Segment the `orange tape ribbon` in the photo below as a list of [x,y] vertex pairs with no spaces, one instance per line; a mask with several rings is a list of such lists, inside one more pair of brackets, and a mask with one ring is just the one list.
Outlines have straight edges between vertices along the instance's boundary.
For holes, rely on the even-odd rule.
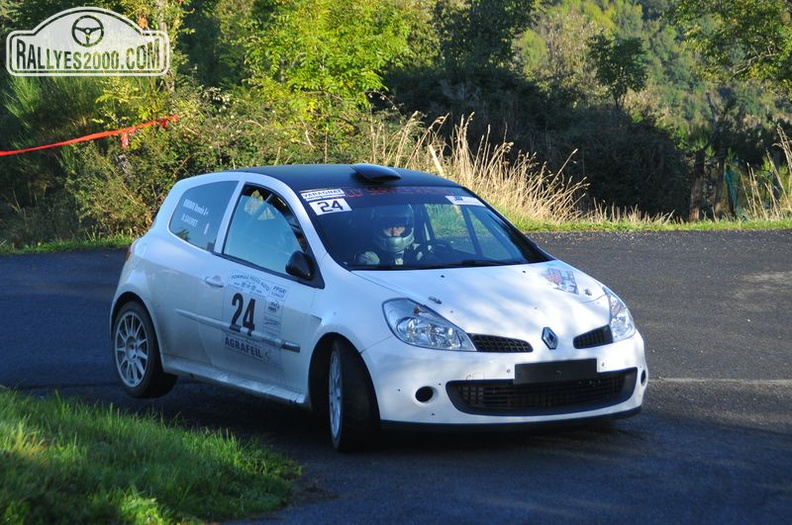
[[121,143],[123,148],[127,147],[129,143],[129,137],[140,129],[155,125],[159,125],[166,129],[169,122],[174,122],[178,121],[178,115],[170,115],[170,116],[136,125],[120,129],[95,133],[61,142],[28,148],[17,150],[4,151],[0,149],[0,157],[13,155],[52,148],[83,142],[94,140],[111,136],[121,135]]

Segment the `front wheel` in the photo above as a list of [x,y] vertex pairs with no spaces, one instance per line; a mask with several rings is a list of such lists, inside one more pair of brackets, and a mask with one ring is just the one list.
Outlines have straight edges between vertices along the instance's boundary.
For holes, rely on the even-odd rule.
[[140,398],[158,397],[167,394],[174,386],[177,376],[165,373],[162,368],[157,337],[149,315],[143,306],[136,302],[129,302],[122,307],[115,320],[113,327],[113,348],[115,368],[124,389],[130,396]]
[[375,436],[377,428],[377,412],[375,399],[365,366],[358,354],[350,345],[336,340],[331,350],[328,369],[328,395],[329,425],[332,442],[335,449],[342,452],[349,452],[362,449],[371,443]]

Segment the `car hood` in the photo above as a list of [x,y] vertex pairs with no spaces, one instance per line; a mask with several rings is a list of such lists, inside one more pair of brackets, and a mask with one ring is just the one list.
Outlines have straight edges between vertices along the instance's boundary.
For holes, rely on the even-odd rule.
[[489,267],[388,271],[357,271],[357,275],[392,291],[395,297],[407,297],[435,311],[467,332],[523,339],[533,343],[540,341],[542,329],[549,326],[563,341],[609,323],[609,305],[601,284],[586,274],[558,260],[545,263]]

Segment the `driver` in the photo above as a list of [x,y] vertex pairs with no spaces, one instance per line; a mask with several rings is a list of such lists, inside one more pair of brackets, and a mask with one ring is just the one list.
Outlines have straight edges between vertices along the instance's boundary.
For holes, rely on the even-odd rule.
[[404,265],[405,255],[409,257],[414,240],[414,213],[410,205],[399,205],[376,208],[372,211],[371,217],[373,232],[371,239],[371,246],[356,257],[356,263],[367,265]]

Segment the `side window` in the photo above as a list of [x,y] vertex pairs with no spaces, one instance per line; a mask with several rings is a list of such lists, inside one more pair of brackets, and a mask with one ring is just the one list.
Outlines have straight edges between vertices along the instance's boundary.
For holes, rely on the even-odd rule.
[[231,196],[238,183],[233,181],[225,181],[198,186],[188,190],[183,194],[169,223],[170,231],[187,242],[205,250],[213,250],[219,227]]
[[463,256],[473,256],[502,261],[520,259],[521,255],[518,250],[509,239],[510,233],[499,220],[485,208],[481,206],[427,205],[426,210],[436,239],[447,243]]
[[441,205],[435,204],[428,204],[426,209],[434,234],[435,239],[446,242],[453,246],[456,250],[472,253],[475,249],[471,240],[470,233],[467,228],[463,215],[461,207],[445,204]]
[[480,213],[482,214],[471,213],[470,220],[478,243],[483,255],[489,258],[497,260],[506,260],[519,258],[520,254],[513,248],[509,249],[513,245],[509,243],[504,242],[504,238],[508,238],[508,233],[499,228],[499,224],[492,221],[492,216],[488,213]]
[[249,186],[243,190],[232,217],[223,253],[229,256],[278,273],[285,273],[286,264],[294,251],[306,251],[307,247],[302,232],[296,219],[286,203],[277,195],[261,188]]

